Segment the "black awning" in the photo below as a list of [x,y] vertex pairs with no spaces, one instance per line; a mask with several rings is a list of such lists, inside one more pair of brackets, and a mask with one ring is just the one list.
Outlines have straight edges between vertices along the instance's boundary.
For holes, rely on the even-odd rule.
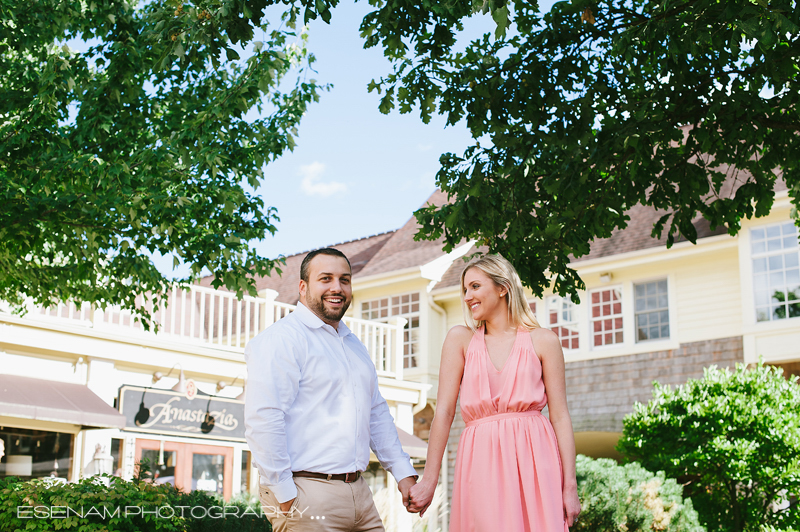
[[96,428],[125,428],[125,417],[105,402],[85,385],[75,384],[18,376],[0,375],[0,415],[21,418],[65,423]]

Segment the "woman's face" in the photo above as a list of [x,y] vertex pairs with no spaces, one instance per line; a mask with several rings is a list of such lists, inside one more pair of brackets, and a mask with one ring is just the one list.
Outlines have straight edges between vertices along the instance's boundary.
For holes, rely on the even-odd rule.
[[505,287],[496,285],[483,271],[478,268],[471,268],[466,273],[464,277],[463,296],[465,302],[472,312],[473,319],[477,321],[485,320],[494,314],[500,312],[507,313],[507,304],[505,299],[506,291]]

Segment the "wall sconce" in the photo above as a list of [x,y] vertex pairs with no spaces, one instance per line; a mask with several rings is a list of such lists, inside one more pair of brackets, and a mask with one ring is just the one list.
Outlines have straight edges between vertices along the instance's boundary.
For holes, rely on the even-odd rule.
[[[180,363],[176,363],[170,370],[166,376],[169,377],[172,373],[176,367],[180,368],[179,378],[178,383],[171,390],[181,393],[185,393],[187,386],[185,377],[184,372]],[[157,371],[153,375],[152,381],[154,385],[156,383],[160,380],[165,377],[161,372]]]
[[612,273],[608,272],[604,273],[601,273],[599,278],[601,283],[607,283],[611,282],[612,278]]
[[[244,377],[241,375],[237,375],[230,385],[226,384],[223,380],[218,382],[216,388],[217,395],[220,391],[228,386],[233,386],[237,380],[241,378],[244,380]],[[234,399],[244,401],[246,381],[244,381],[242,387],[243,391]]]

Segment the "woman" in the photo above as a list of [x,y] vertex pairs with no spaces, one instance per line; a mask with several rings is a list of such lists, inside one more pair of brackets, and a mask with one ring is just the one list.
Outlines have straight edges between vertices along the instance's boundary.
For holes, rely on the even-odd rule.
[[[460,389],[462,415],[466,425],[459,443],[455,469],[450,522],[450,532],[476,531],[521,532],[565,532],[580,512],[575,471],[575,444],[566,399],[564,361],[559,339],[553,332],[540,328],[525,299],[521,282],[512,265],[501,256],[485,256],[467,266],[462,274],[463,310],[468,327],[458,326],[449,331],[442,350],[436,414],[432,423],[423,479],[410,490],[410,509],[424,512],[432,500]],[[549,421],[540,411],[547,405],[549,409]]]

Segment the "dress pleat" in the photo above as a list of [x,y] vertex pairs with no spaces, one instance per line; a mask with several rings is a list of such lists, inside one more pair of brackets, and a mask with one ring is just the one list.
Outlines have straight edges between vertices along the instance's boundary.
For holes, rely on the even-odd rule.
[[527,330],[520,328],[510,355],[503,369],[498,372],[489,358],[484,336],[484,328],[480,328],[473,336],[467,351],[460,392],[461,412],[466,425],[459,442],[455,468],[450,525],[450,532],[569,532],[563,512],[561,462],[555,433],[549,421],[541,412],[547,403],[541,363],[535,352]]

